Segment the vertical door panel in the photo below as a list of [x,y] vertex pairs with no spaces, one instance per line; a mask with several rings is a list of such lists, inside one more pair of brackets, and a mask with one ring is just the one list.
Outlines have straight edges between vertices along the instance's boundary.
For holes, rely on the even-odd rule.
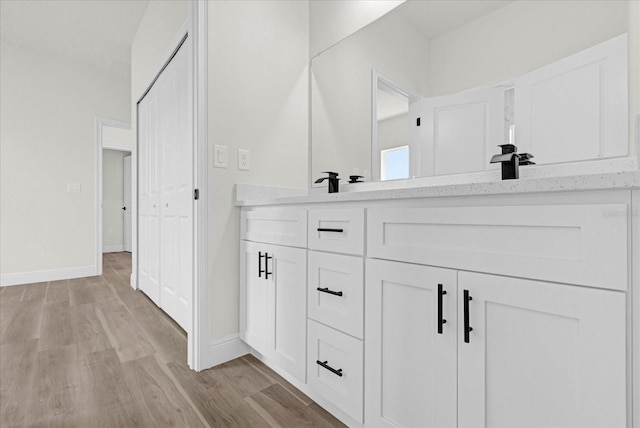
[[[365,345],[366,425],[380,427],[456,427],[456,323],[456,271],[377,260],[367,260],[366,265]],[[442,334],[438,334],[438,284],[442,284],[442,289],[447,292],[442,297],[442,318],[447,321],[442,326]]]
[[240,338],[257,351],[266,356],[268,350],[269,334],[268,320],[269,288],[264,273],[259,273],[259,268],[264,269],[264,255],[267,251],[263,245],[245,241],[241,241],[240,264],[241,268],[240,275]]
[[138,283],[141,290],[151,298],[158,305],[160,301],[159,266],[159,251],[158,240],[160,231],[159,226],[158,171],[157,157],[158,145],[157,119],[158,109],[157,96],[155,91],[150,91],[138,105],[138,125],[139,167],[138,171],[139,181],[139,205],[138,210],[139,222],[138,258],[139,262],[138,266],[139,274]]
[[306,382],[306,250],[270,245],[266,247],[269,254],[274,259],[267,261],[265,267],[270,275],[267,281],[271,289],[269,309],[270,308],[269,325],[273,326],[269,355],[277,366],[281,367],[301,381]]
[[[625,391],[625,296],[622,292],[593,289],[464,272],[459,274],[459,319],[460,333],[458,337],[459,427],[539,427],[543,426],[582,427],[626,426]],[[464,340],[464,290],[469,292],[471,299],[468,303],[469,343]]]
[[131,176],[131,155],[129,155],[124,157],[124,163],[123,167],[124,173],[124,208],[125,206],[124,215],[124,250],[130,252],[132,251],[132,217],[131,194],[132,185]]
[[160,125],[162,132],[161,211],[162,215],[161,238],[162,257],[161,290],[161,307],[188,333],[191,327],[193,276],[193,150],[190,101],[191,97],[190,85],[191,81],[189,56],[190,42],[188,38],[165,69],[156,83],[161,91],[162,121]]

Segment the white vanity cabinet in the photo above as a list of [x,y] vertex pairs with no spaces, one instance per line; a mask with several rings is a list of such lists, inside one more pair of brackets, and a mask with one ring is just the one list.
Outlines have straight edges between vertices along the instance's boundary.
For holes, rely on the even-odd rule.
[[367,280],[365,361],[366,373],[366,427],[407,427],[586,426],[601,427],[625,425],[625,295],[620,292],[442,269],[383,260],[367,260]]
[[457,284],[456,271],[381,260],[367,260],[366,271],[365,382],[366,386],[365,421],[367,427],[406,427],[439,428],[456,426],[457,322]]
[[[626,365],[625,296],[623,292],[464,272],[459,272],[458,280],[458,427],[514,427],[519,426],[542,427],[626,427]],[[465,329],[466,325],[472,329],[466,338]]]
[[[306,249],[266,243],[242,240],[240,258],[240,338],[265,357],[268,363],[282,370],[304,383],[306,379],[306,273],[307,261]],[[266,209],[242,213],[243,231],[254,231],[254,239],[262,239],[273,242],[283,241],[289,243],[306,242],[306,233],[302,236],[297,236],[294,220],[303,222],[306,230],[306,211],[297,209],[276,212]]]

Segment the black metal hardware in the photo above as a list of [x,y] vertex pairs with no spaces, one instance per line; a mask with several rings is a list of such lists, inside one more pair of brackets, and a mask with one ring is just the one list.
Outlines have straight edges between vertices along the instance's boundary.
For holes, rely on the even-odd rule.
[[258,277],[260,278],[263,272],[264,274],[266,271],[262,269],[262,258],[263,256],[261,252],[260,251],[258,255],[259,257],[259,267],[258,265],[259,270]]
[[446,323],[446,319],[443,318],[443,296],[447,294],[447,290],[443,290],[443,286],[442,284],[438,284],[438,327],[437,331],[439,335],[443,333],[443,324]]
[[199,189],[195,188],[197,189],[194,189],[194,200],[199,200]]
[[350,179],[349,182],[350,184],[355,183],[359,183],[364,182],[358,179],[363,178],[364,178],[364,176],[354,175],[350,175],[349,178]]
[[125,212],[127,208],[126,207],[125,205],[123,208],[122,206],[122,210],[125,210]]
[[335,172],[322,172],[330,175],[327,177],[323,177],[316,180],[315,183],[320,183],[325,180],[328,180],[328,192],[331,193],[335,193],[339,192],[339,178],[337,178],[339,174]]
[[318,291],[334,295],[339,296],[343,296],[343,292],[341,291],[335,291],[331,290],[328,288],[323,288],[317,287],[317,291]]
[[273,273],[274,272],[269,272],[268,267],[268,261],[274,258],[269,256],[268,257],[268,253],[265,253],[265,278],[268,279],[269,279],[269,275],[272,275]]
[[524,165],[534,165],[535,163],[529,160],[535,156],[528,153],[517,154],[517,146],[511,144],[498,145],[502,148],[502,153],[493,156],[490,163],[501,163],[502,180],[515,179],[519,179],[519,166]]
[[341,233],[345,231],[341,228],[317,228],[317,231],[320,232],[332,232]]
[[419,116],[416,121],[416,126],[419,126],[417,127],[421,126],[421,119]]
[[469,294],[469,290],[463,290],[464,312],[464,343],[470,343],[469,333],[474,330],[469,324],[469,302],[473,299]]
[[319,360],[317,360],[316,363],[326,369],[330,371],[340,377],[342,377],[343,376],[342,369],[337,369],[337,370],[331,367],[327,364],[329,362],[327,361],[322,362]]

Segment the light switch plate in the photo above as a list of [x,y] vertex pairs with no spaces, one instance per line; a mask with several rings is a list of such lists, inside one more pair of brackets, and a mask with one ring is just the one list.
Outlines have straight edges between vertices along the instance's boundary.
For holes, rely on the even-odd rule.
[[250,154],[249,150],[242,149],[238,149],[238,170],[249,171],[250,169]]
[[220,168],[228,168],[228,147],[223,145],[214,145],[214,155],[213,166]]
[[80,193],[81,191],[81,184],[79,183],[67,183],[67,192],[70,193]]

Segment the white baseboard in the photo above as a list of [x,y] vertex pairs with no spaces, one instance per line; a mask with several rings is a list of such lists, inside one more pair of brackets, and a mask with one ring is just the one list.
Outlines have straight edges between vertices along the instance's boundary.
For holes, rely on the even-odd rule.
[[0,286],[7,286],[60,280],[77,278],[93,276],[97,275],[97,266],[83,266],[70,268],[17,273],[3,274],[0,275]]
[[121,252],[125,251],[124,248],[124,244],[121,244],[117,245],[103,246],[103,248],[102,252],[104,253]]
[[239,338],[237,335],[232,335],[217,341],[211,344],[208,349],[205,350],[205,354],[202,359],[202,369],[210,368],[242,356],[248,354],[250,351],[249,347],[243,342]]

